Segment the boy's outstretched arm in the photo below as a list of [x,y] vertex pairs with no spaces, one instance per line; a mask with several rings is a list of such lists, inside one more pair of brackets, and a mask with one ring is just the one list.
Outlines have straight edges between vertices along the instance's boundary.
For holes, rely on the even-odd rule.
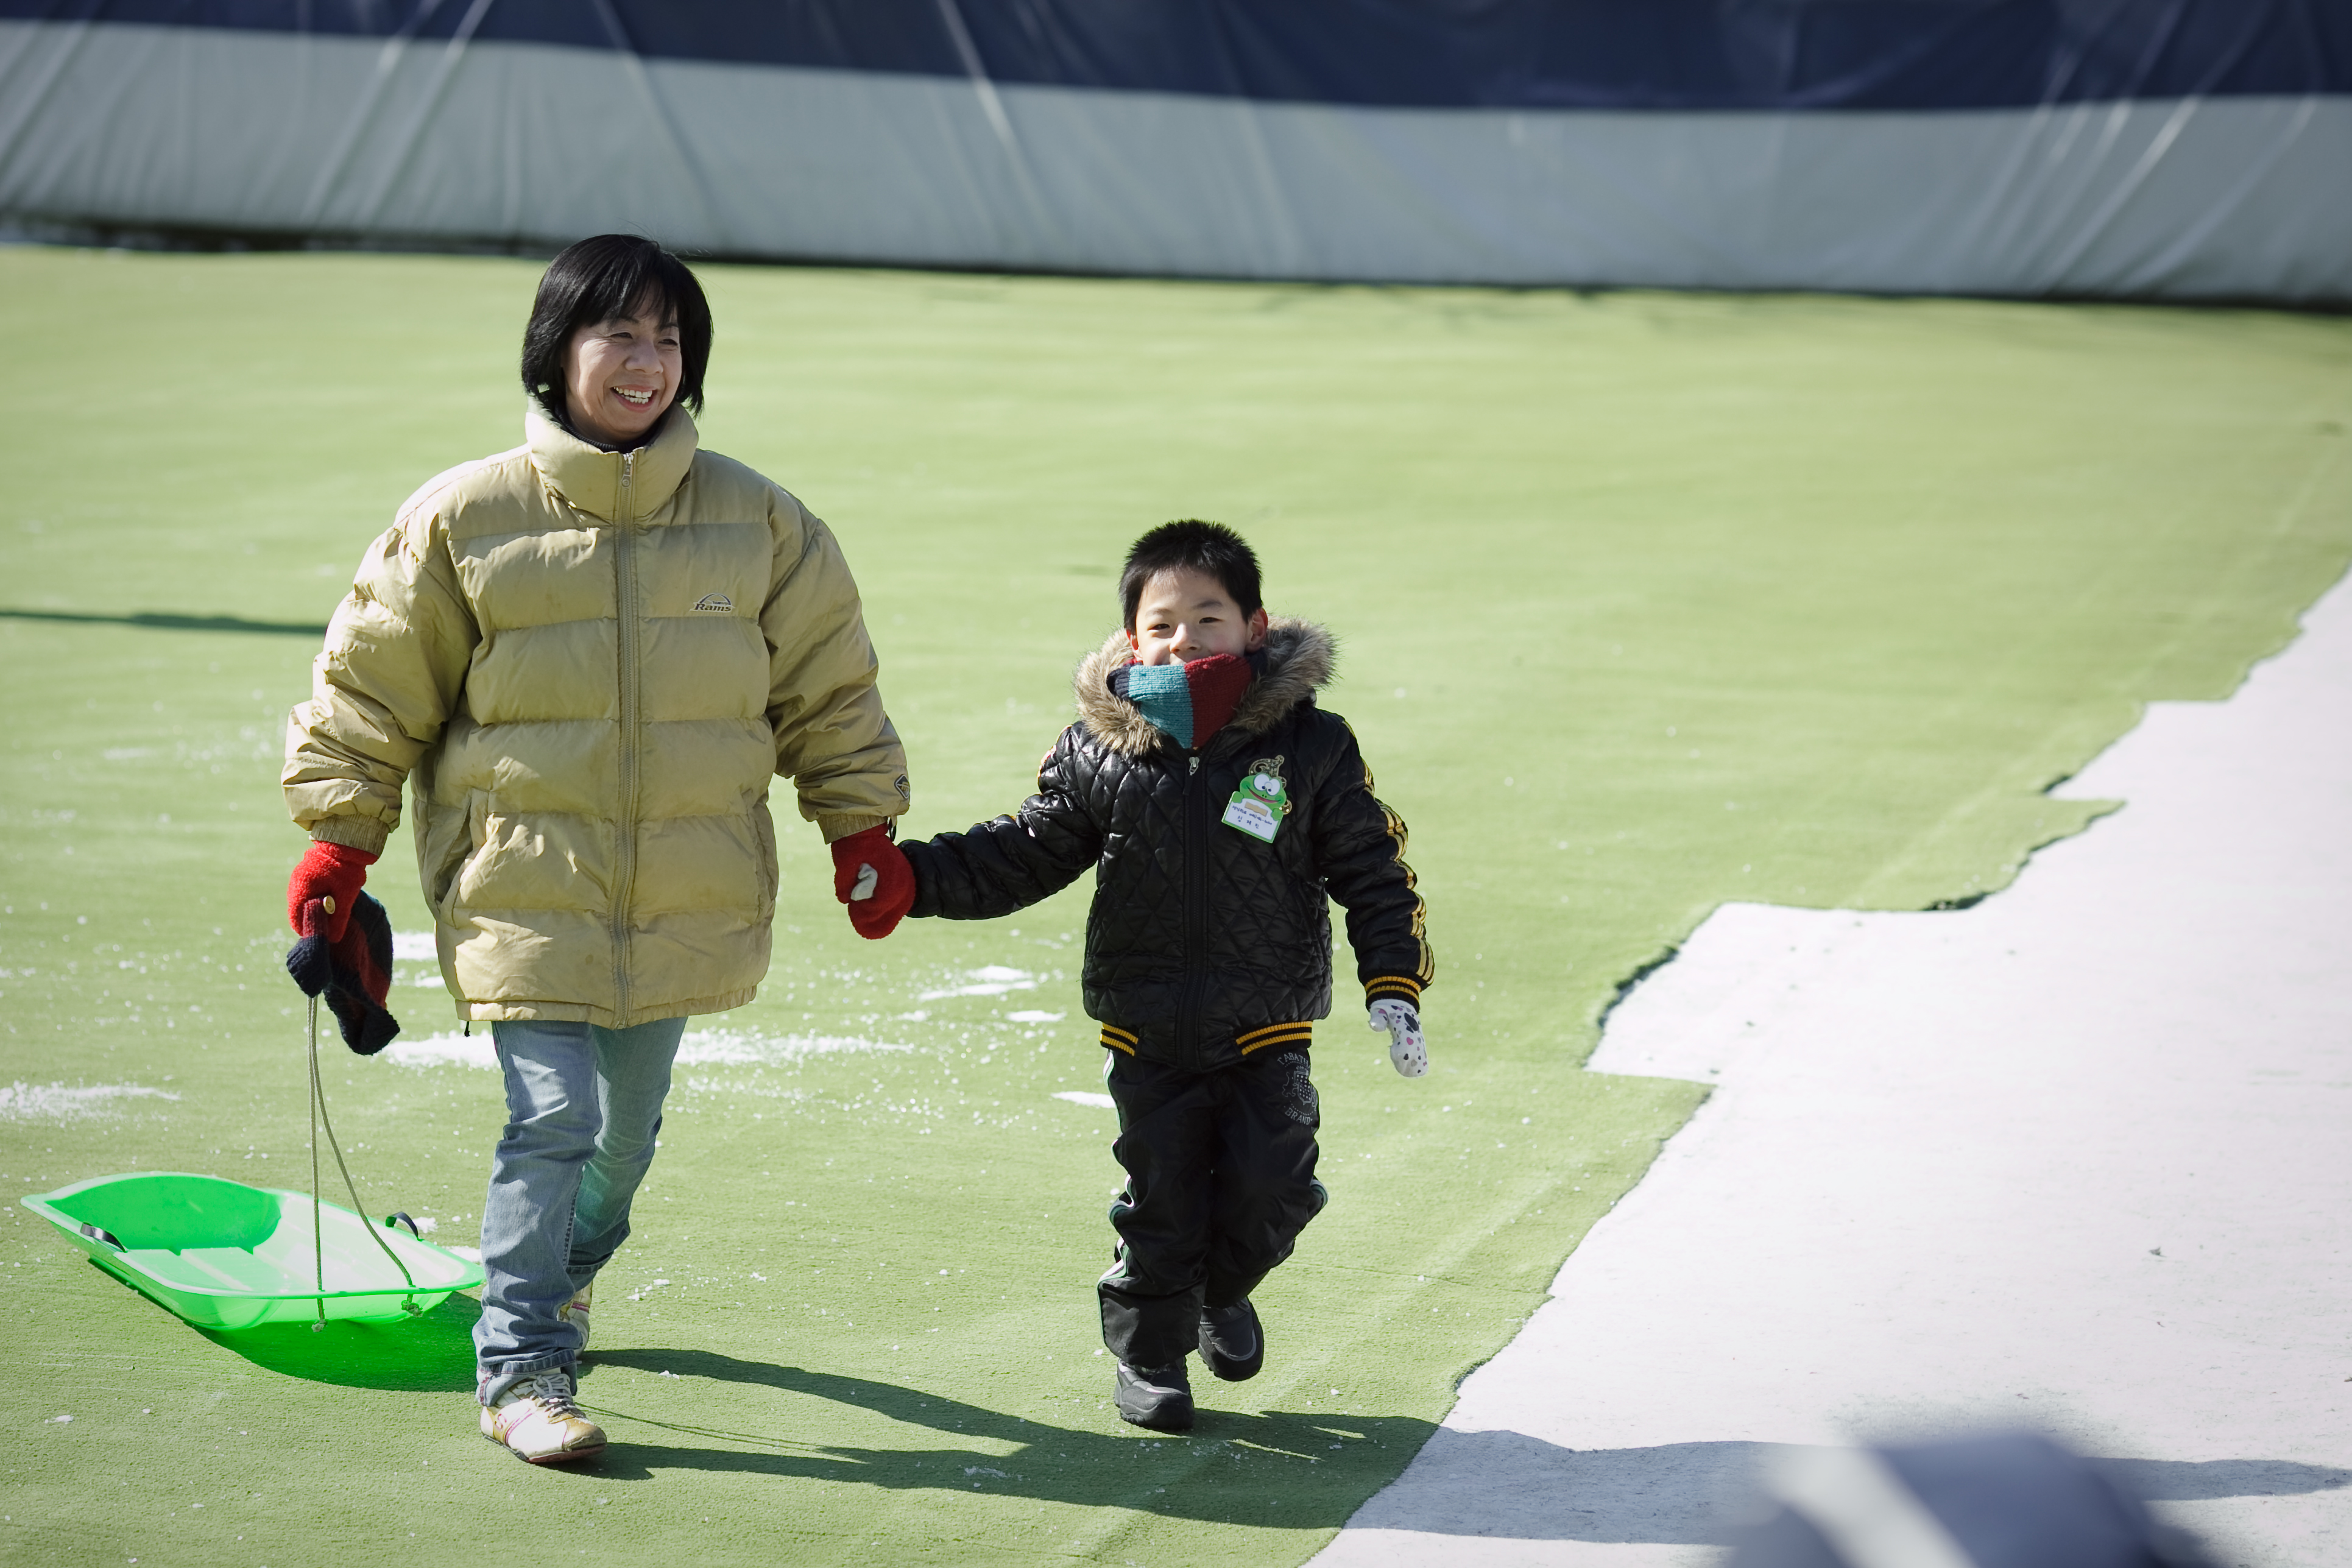
[[1074,734],[1066,731],[1041,764],[1037,791],[1013,815],[901,847],[915,873],[917,890],[910,916],[985,920],[1009,914],[1060,891],[1099,858],[1102,834],[1078,796],[1067,788]]
[[1372,775],[1349,729],[1339,759],[1322,782],[1314,816],[1317,864],[1331,897],[1342,905],[1372,1026],[1391,1033],[1391,1059],[1404,1076],[1418,1077],[1427,1068],[1417,1011],[1420,994],[1434,979],[1433,954],[1426,937],[1426,910],[1406,857],[1407,829],[1402,818],[1374,795]]

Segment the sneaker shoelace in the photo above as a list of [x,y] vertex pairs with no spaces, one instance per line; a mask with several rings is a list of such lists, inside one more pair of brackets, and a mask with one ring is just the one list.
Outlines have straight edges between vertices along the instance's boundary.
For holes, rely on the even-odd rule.
[[526,1384],[524,1397],[536,1400],[547,1416],[553,1419],[586,1419],[576,1405],[569,1381],[560,1376],[541,1376]]

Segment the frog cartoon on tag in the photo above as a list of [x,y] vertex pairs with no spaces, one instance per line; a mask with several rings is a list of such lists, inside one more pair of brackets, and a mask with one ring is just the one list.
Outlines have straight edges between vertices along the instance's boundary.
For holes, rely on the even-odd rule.
[[1280,771],[1285,759],[1278,757],[1256,761],[1243,777],[1223,815],[1224,824],[1268,844],[1274,841],[1291,807]]

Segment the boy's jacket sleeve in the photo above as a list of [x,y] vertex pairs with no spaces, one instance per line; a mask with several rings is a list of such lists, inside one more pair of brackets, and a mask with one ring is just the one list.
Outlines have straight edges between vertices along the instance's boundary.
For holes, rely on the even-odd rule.
[[1347,930],[1370,1000],[1387,994],[1412,998],[1434,979],[1433,955],[1425,935],[1426,910],[1406,857],[1407,829],[1402,818],[1374,795],[1372,776],[1350,729],[1345,735],[1336,763],[1321,779],[1313,818],[1317,863],[1330,896],[1345,909]]
[[1069,785],[1075,731],[1066,731],[1041,766],[1037,792],[1012,816],[1001,816],[960,833],[941,834],[926,842],[901,846],[917,876],[917,894],[911,916],[986,920],[1009,914],[1062,890],[1098,859],[1101,834]]

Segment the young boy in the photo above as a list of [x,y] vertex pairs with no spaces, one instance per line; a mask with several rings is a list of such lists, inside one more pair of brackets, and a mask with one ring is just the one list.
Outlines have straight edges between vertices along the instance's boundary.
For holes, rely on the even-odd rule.
[[1215,1376],[1239,1382],[1260,1370],[1265,1344],[1250,1295],[1328,1198],[1315,1176],[1318,1105],[1309,1072],[1310,1024],[1330,1011],[1332,942],[1327,896],[1343,905],[1374,1030],[1387,1030],[1396,1070],[1410,1078],[1426,1071],[1416,1001],[1434,974],[1402,820],[1379,801],[1349,727],[1315,701],[1333,666],[1329,636],[1307,622],[1267,617],[1255,555],[1235,532],[1213,523],[1180,521],[1150,531],[1132,547],[1119,582],[1126,625],[1077,669],[1078,715],[1042,763],[1037,792],[1013,816],[903,848],[917,882],[912,915],[978,920],[1010,914],[1097,870],[1083,973],[1085,1007],[1098,1021],[1121,1131],[1112,1149],[1128,1179],[1110,1214],[1120,1241],[1098,1288],[1105,1343],[1118,1360],[1116,1402],[1126,1421],[1163,1431],[1189,1429],[1194,1414],[1185,1360],[1194,1347]]

